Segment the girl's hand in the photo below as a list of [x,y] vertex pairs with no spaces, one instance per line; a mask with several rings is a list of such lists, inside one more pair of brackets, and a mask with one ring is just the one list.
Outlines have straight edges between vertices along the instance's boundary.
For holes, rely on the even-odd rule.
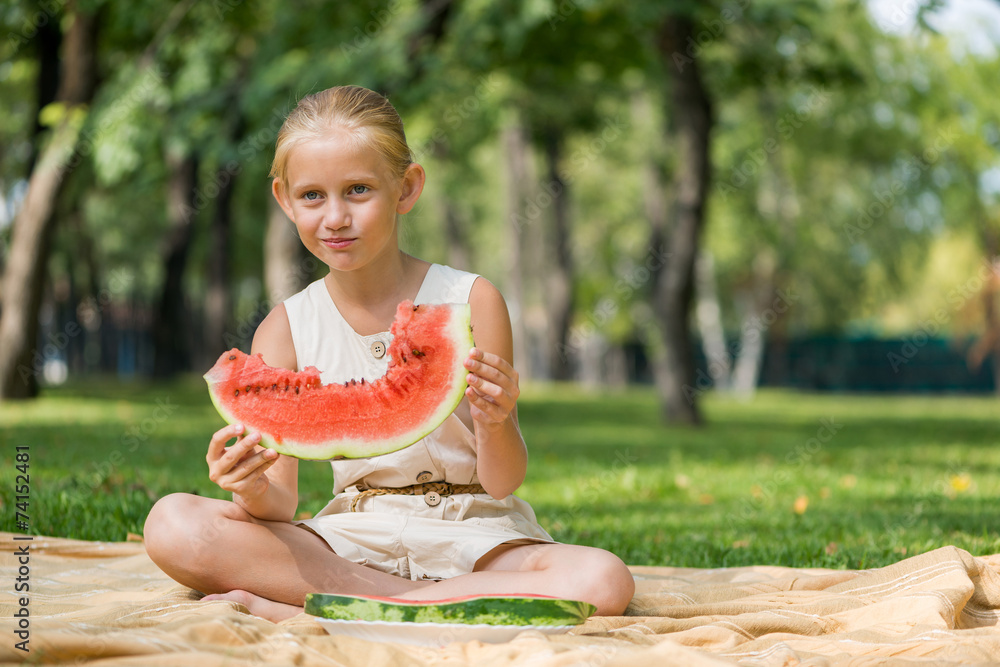
[[[243,424],[233,424],[225,427],[216,432],[211,439],[206,459],[209,467],[209,478],[222,488],[248,500],[261,496],[268,490],[270,482],[265,472],[278,460],[278,453],[270,449],[255,451],[255,447],[260,441],[260,434],[255,432],[241,438],[244,428]],[[236,443],[227,449],[225,444],[233,438],[237,438]]]
[[518,375],[516,371],[506,360],[495,354],[483,352],[477,348],[472,348],[464,365],[470,372],[466,379],[469,385],[465,393],[469,400],[471,415],[474,421],[490,429],[498,428],[509,418],[519,396]]

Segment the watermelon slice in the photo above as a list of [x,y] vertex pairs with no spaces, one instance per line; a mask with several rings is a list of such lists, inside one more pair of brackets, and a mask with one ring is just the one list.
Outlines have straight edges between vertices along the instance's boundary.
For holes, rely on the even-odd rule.
[[406,300],[399,305],[391,330],[393,339],[386,353],[391,357],[386,374],[376,380],[324,385],[315,366],[299,372],[266,366],[260,354],[251,356],[234,349],[224,353],[205,376],[213,404],[228,423],[242,422],[248,430],[261,432],[263,445],[289,456],[314,460],[369,457],[389,453],[413,444],[434,430],[452,413],[464,396],[467,372],[463,364],[472,345],[469,304],[418,305]]
[[304,613],[331,620],[460,624],[469,625],[558,626],[579,625],[596,611],[596,606],[586,602],[536,595],[509,595],[468,596],[432,601],[414,601],[396,598],[373,596],[353,596],[311,593],[306,596]]

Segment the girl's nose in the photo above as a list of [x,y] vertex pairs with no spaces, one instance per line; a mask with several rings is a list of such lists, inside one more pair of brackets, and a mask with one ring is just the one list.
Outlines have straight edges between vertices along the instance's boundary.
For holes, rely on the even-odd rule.
[[331,230],[336,230],[350,225],[350,215],[344,203],[331,198],[324,209],[323,222],[323,226]]

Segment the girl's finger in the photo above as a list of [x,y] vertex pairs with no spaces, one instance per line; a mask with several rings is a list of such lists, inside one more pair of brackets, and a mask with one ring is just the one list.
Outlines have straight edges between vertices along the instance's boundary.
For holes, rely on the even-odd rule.
[[512,368],[510,364],[502,357],[494,353],[488,352],[476,347],[474,347],[470,350],[469,357],[502,368]]
[[243,483],[261,475],[274,464],[278,457],[277,452],[269,449],[265,449],[238,462],[221,476],[220,487],[224,481],[229,486]]
[[246,430],[242,424],[236,423],[225,427],[217,431],[211,438],[206,458],[210,461],[218,460],[223,454],[225,450],[226,443],[233,438],[237,438]]
[[496,403],[489,397],[478,394],[474,389],[470,388],[466,394],[469,397],[470,405],[486,415],[493,421],[503,421],[510,410]]
[[209,458],[209,478],[214,482],[218,483],[227,478],[230,472],[246,459],[254,454],[254,449],[260,438],[259,433],[253,433],[237,440],[234,444],[224,451],[215,459]]
[[488,396],[499,403],[508,392],[498,385],[484,379],[477,375],[469,374],[467,378],[467,382],[480,396]]
[[507,387],[512,387],[516,386],[516,381],[510,376],[505,374],[499,369],[481,362],[470,361],[466,363],[466,367],[469,372],[495,384]]
[[509,409],[514,405],[515,399],[506,391],[496,385],[481,380],[481,378],[477,378],[471,382],[469,387],[475,394],[478,398]]
[[259,433],[255,432],[251,432],[228,448],[221,458],[230,467],[232,467],[253,453],[255,448],[260,442],[261,437]]
[[513,366],[502,357],[496,354],[484,352],[477,348],[472,348],[469,356],[466,361],[466,367],[472,370],[469,364],[482,364],[496,369],[506,376],[516,379],[517,374]]
[[277,460],[277,454],[274,450],[268,449],[263,449],[258,452],[252,452],[242,458],[233,466],[233,470],[242,473],[240,477],[245,477],[262,467],[266,470]]

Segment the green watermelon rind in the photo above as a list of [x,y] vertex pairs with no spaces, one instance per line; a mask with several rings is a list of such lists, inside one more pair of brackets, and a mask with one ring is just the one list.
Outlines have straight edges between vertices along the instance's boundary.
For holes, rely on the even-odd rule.
[[[438,428],[459,405],[465,394],[467,373],[464,367],[465,355],[474,345],[470,324],[471,318],[471,307],[467,304],[452,304],[452,315],[446,328],[450,338],[455,344],[455,362],[452,386],[436,411],[422,421],[419,427],[390,439],[380,440],[376,445],[372,441],[343,438],[323,446],[312,443],[302,443],[287,438],[279,442],[267,434],[261,433],[261,446],[272,449],[281,454],[305,460],[323,461],[345,459],[358,459],[387,454],[404,448],[417,442]],[[240,420],[222,406],[213,391],[209,392],[212,403],[227,424],[233,424]]]
[[400,622],[475,625],[525,626],[561,626],[580,625],[597,610],[594,605],[581,601],[542,597],[488,596],[420,603],[356,596],[310,593],[305,599],[305,613],[330,620],[385,622]]

